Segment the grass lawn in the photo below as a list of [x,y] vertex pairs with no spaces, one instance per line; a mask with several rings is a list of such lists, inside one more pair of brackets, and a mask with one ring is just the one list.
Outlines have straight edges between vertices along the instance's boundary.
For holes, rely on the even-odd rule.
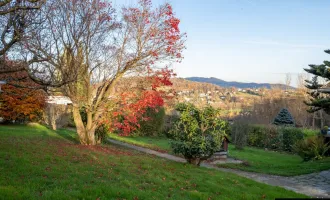
[[62,130],[55,132],[51,131],[40,125],[31,127],[23,126],[0,126],[0,199],[112,199],[215,199],[273,199],[277,197],[303,197],[305,196],[284,189],[263,184],[231,174],[194,166],[172,162],[152,156],[121,148],[113,145],[107,145],[92,147],[83,146],[76,143],[74,132]]
[[270,174],[288,176],[292,176],[311,173],[320,171],[330,169],[330,157],[323,160],[317,161],[304,162],[299,156],[285,153],[274,152],[270,151],[266,151],[262,149],[253,148],[249,147],[245,147],[244,150],[237,150],[233,145],[229,145],[229,156],[242,160],[247,161],[250,166],[248,166],[241,164],[230,164],[220,165],[221,167],[225,167],[238,169],[246,171],[250,171],[254,172]]
[[[229,145],[229,156],[242,160],[249,162],[249,167],[241,164],[223,164],[218,166],[222,167],[231,168],[254,172],[286,176],[292,176],[311,173],[320,171],[330,169],[330,158],[325,159],[320,161],[303,162],[299,156],[290,154],[270,151],[264,151],[266,150],[251,147],[247,147],[243,150],[236,150],[233,145]],[[158,150],[171,151],[168,139],[164,138],[150,137],[121,137],[111,133],[110,138],[135,145]]]
[[120,141],[138,146],[149,148],[149,149],[153,149],[158,151],[171,152],[170,144],[169,143],[169,139],[168,139],[164,137],[153,137],[141,136],[123,137],[119,136],[116,134],[109,134],[109,138],[114,139]]

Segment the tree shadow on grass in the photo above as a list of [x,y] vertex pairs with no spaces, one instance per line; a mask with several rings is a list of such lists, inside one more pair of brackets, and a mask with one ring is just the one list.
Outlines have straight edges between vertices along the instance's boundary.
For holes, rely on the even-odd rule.
[[79,141],[78,136],[76,132],[72,130],[62,129],[58,129],[60,130],[55,131],[55,133],[63,138],[68,140],[76,144],[79,144]]

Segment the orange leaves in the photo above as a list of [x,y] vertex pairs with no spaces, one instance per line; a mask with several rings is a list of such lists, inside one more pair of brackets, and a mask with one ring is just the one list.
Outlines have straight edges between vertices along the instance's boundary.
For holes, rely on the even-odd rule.
[[43,111],[45,104],[45,96],[44,91],[32,89],[38,85],[28,78],[26,72],[17,72],[9,74],[1,75],[0,78],[6,80],[8,84],[2,86],[3,91],[0,95],[1,106],[0,107],[0,116],[7,120],[27,120],[32,121],[38,119]]

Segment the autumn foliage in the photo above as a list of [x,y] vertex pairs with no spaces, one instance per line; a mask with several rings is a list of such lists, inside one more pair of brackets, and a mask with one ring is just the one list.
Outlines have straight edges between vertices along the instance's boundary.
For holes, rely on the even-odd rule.
[[28,78],[27,73],[28,72],[22,71],[18,72],[0,75],[0,80],[6,80],[7,84],[2,86],[2,91],[0,94],[0,117],[7,121],[11,121],[13,120],[18,121],[34,121],[39,119],[43,111],[45,104],[45,93],[41,90],[35,89],[39,87],[38,85]]
[[121,93],[119,101],[119,105],[117,109],[113,114],[114,119],[110,125],[113,129],[118,131],[120,135],[124,136],[128,136],[134,131],[140,128],[140,122],[150,120],[150,118],[146,116],[148,109],[153,111],[158,112],[160,107],[164,106],[166,100],[170,99],[172,90],[167,88],[165,90],[161,87],[172,86],[172,82],[169,79],[175,75],[172,70],[167,69],[163,69],[156,71],[154,71],[149,68],[148,71],[148,75],[145,79],[145,85],[150,87],[145,89],[141,89],[133,88],[132,90],[123,92]]
[[[96,145],[95,131],[102,123],[118,129],[120,134],[127,135],[138,128],[138,121],[146,119],[145,113],[147,109],[156,109],[164,104],[165,92],[160,89],[164,86],[171,85],[169,78],[173,73],[164,68],[183,59],[182,53],[185,48],[185,42],[186,34],[182,33],[179,28],[180,20],[176,17],[170,4],[152,5],[150,0],[139,0],[137,4],[132,4],[119,9],[114,8],[109,0],[75,0],[69,1],[54,0],[46,2],[45,6],[40,11],[40,23],[31,28],[23,47],[32,60],[30,68],[35,69],[43,69],[43,74],[39,77],[41,82],[45,82],[49,85],[68,82],[57,90],[71,99],[73,116],[74,121],[81,144],[88,145]],[[113,92],[118,88],[117,83],[136,77],[142,78],[138,81],[145,83],[143,89],[139,88]],[[81,113],[82,108],[86,114],[86,122],[83,121]],[[47,20],[43,20],[43,16],[47,16]]]

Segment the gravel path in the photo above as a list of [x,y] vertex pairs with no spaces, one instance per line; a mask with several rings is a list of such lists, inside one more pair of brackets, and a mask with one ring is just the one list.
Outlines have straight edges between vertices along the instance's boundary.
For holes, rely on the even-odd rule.
[[[232,173],[263,183],[284,188],[313,197],[326,198],[330,198],[330,170],[320,172],[311,174],[297,176],[291,177],[287,177],[264,174],[243,171],[232,169],[219,168],[213,165],[206,163],[202,163],[201,166],[203,167],[215,169],[221,171]],[[154,155],[170,160],[182,163],[186,163],[185,159],[178,157],[165,153],[160,153],[160,152],[141,147],[110,139],[107,140],[114,144],[133,149],[145,153]]]

